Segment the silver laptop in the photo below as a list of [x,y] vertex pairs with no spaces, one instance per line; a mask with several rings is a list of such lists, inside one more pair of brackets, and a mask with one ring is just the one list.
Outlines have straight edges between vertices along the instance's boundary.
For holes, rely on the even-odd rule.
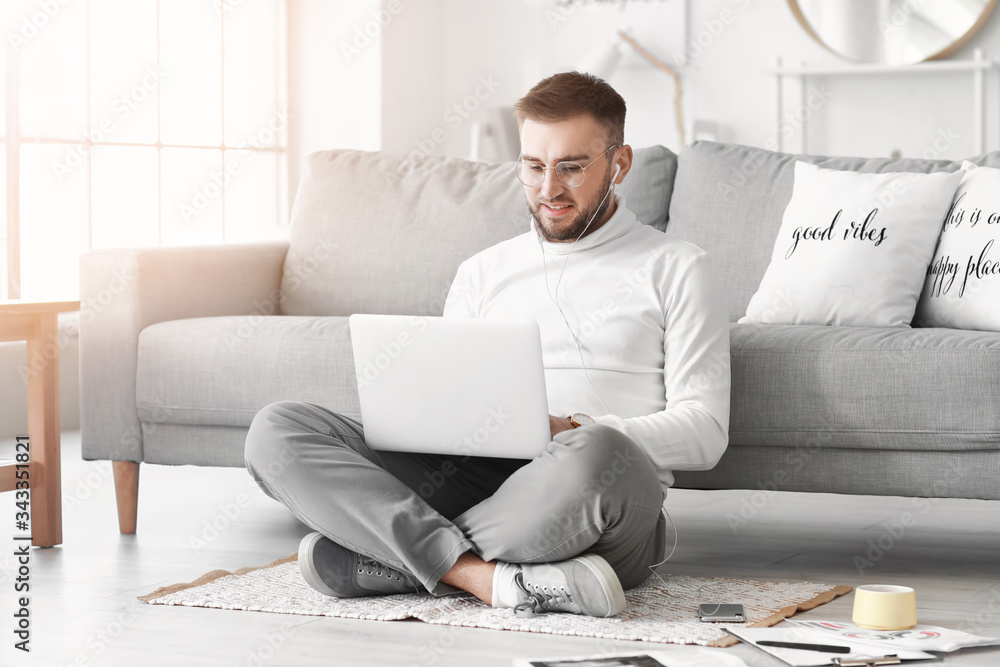
[[535,321],[356,314],[349,321],[366,443],[373,449],[457,455],[531,459],[541,454],[551,439],[539,329]]

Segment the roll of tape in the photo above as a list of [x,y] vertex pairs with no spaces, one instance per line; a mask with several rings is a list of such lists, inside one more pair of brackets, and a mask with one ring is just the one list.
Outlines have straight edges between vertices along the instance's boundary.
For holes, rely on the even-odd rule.
[[863,585],[856,588],[852,620],[861,627],[878,630],[900,630],[912,627],[917,623],[916,598],[914,588],[894,585]]

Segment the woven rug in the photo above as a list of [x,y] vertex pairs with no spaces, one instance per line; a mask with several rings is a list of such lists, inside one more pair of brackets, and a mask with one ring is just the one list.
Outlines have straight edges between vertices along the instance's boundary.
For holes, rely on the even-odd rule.
[[639,586],[626,591],[627,609],[613,618],[597,618],[571,614],[541,614],[531,618],[517,618],[510,609],[496,609],[467,594],[438,597],[426,595],[399,595],[356,598],[332,598],[315,591],[301,578],[296,553],[261,567],[211,571],[192,582],[170,585],[136,599],[147,603],[386,621],[413,618],[435,624],[599,638],[724,647],[739,643],[721,629],[729,624],[700,623],[695,616],[698,603],[720,601],[744,604],[747,622],[732,627],[767,627],[798,612],[814,608],[851,591],[852,587],[806,582],[775,582],[720,578],[701,578],[673,575],[654,575]]

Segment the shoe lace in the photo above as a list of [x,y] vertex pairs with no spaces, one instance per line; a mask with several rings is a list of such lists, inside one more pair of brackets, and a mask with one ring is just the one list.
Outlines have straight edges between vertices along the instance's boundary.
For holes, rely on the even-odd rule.
[[366,574],[384,577],[390,580],[403,582],[405,580],[400,572],[387,566],[376,560],[362,554],[358,554],[357,565],[357,570],[358,574]]
[[564,587],[551,587],[524,581],[523,573],[519,571],[514,576],[514,584],[525,594],[526,599],[516,605],[513,610],[517,617],[532,617],[537,613],[548,612],[568,604],[573,604],[572,594]]

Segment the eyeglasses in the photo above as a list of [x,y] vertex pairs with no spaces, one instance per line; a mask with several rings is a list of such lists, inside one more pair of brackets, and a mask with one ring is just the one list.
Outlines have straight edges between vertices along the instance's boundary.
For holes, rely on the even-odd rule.
[[520,182],[529,187],[539,187],[544,183],[546,170],[554,169],[557,178],[563,185],[573,188],[579,187],[584,183],[586,169],[610,150],[618,148],[618,145],[612,145],[592,160],[585,166],[573,161],[561,161],[554,167],[546,167],[537,162],[524,162],[523,157],[519,157],[515,167],[516,176]]

